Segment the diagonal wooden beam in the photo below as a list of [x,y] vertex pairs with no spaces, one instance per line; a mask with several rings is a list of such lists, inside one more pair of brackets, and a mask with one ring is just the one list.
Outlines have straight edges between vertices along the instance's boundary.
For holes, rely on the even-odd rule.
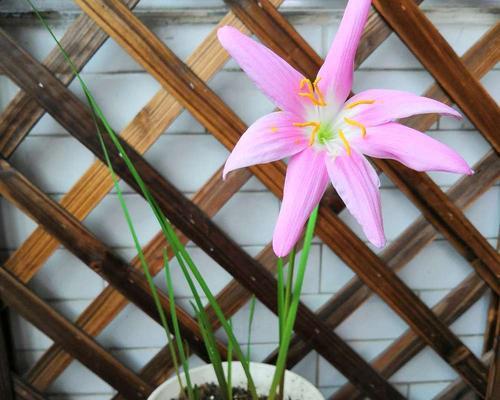
[[104,349],[93,339],[77,328],[50,307],[8,272],[4,268],[0,268],[0,296],[5,303],[38,328],[53,340],[58,342],[69,352],[84,365],[99,376],[113,387],[131,399],[145,399],[152,392],[152,387],[119,362]]
[[[45,112],[29,95],[20,90],[0,115],[0,153],[3,157],[8,159],[14,151]],[[106,40],[108,37],[87,15],[83,14],[75,20],[60,40],[61,44],[70,56],[76,68],[80,71]],[[70,67],[58,47],[56,45],[42,63],[50,70],[58,75],[61,82],[67,86],[74,78]],[[133,8],[139,0],[123,0],[126,7]]]
[[[500,318],[496,317],[496,325],[494,331],[494,338],[492,350],[493,354],[493,358],[489,369],[488,378],[488,384],[486,396],[486,400],[493,400],[497,398],[500,393]],[[497,317],[500,313],[500,304],[497,304]]]
[[[469,276],[434,307],[433,310],[440,319],[449,326],[452,323],[478,300],[486,291],[487,287],[480,277],[473,273]],[[425,344],[411,331],[407,331],[401,337],[397,339],[371,363],[387,379],[422,350],[425,348]],[[345,400],[364,399],[363,395],[350,385],[345,385],[333,395],[330,400]]]
[[[469,386],[465,383],[459,378],[458,378],[437,395],[435,396],[433,400],[474,400],[478,398],[471,392]],[[482,360],[486,365],[490,365],[491,361],[493,357],[493,352],[489,351],[482,356]]]
[[14,400],[14,389],[11,363],[9,357],[10,359],[10,352],[8,348],[7,342],[8,338],[7,328],[8,326],[6,322],[3,317],[5,315],[0,315],[0,392],[3,396],[2,399],[7,400]]
[[14,380],[15,392],[17,400],[47,400],[45,396],[40,392],[29,384],[24,380],[16,375],[15,374],[13,378]]
[[[121,144],[143,178],[151,193],[168,218],[180,229],[249,290],[255,293],[258,299],[275,313],[277,311],[276,292],[277,284],[272,274],[240,248],[195,205],[185,197],[155,170],[132,148],[121,139]],[[94,133],[94,122],[89,109],[82,105],[76,97],[34,59],[14,43],[6,34],[2,33],[0,37],[0,63],[7,74],[24,90],[32,95],[63,126],[77,139],[102,160],[105,160],[99,141]],[[389,384],[378,376],[365,361],[315,317],[314,313],[300,303],[295,328],[305,337],[312,338],[316,349],[343,374],[358,385],[368,394],[376,398],[385,398],[390,395],[401,399],[400,394]],[[110,151],[110,158],[118,175],[140,193],[140,189],[126,165],[114,147],[110,139],[106,135],[105,142]],[[64,236],[53,227],[52,233],[63,242]]]
[[[8,200],[26,213],[45,229],[59,239],[59,241],[83,262],[112,285],[150,317],[161,325],[161,322],[146,279],[137,269],[132,268],[95,237],[92,233],[58,204],[43,193],[16,170],[6,160],[0,160],[0,193]],[[186,312],[182,308],[177,307],[177,315],[183,336],[201,357],[207,361],[209,360],[197,322]],[[165,311],[168,316],[170,307],[168,296],[158,290],[161,304]],[[219,341],[219,350],[225,355],[225,346]]]
[[[454,207],[435,183],[425,174],[411,170],[393,161],[374,159],[374,163],[408,196],[421,211],[466,259],[496,292],[500,294],[500,257],[458,208]],[[260,7],[256,0],[232,0],[227,1],[233,10],[264,43],[270,45],[278,54],[292,62],[297,69],[305,65],[311,69],[303,72],[309,76],[315,76],[322,63],[318,56],[311,58],[310,54],[315,52],[304,42],[297,42],[297,33],[281,14],[272,12],[273,6],[264,0],[258,3],[266,6]],[[493,39],[497,46],[494,54],[500,60],[500,35],[496,35]],[[275,19],[274,25],[279,26],[281,34],[270,29]],[[298,59],[308,59],[299,63]],[[498,31],[499,22],[496,27]]]
[[496,151],[500,152],[500,137],[498,130],[500,123],[500,110],[497,104],[483,87],[470,73],[465,67],[458,56],[435,27],[412,0],[374,0],[373,5],[380,14],[442,87],[489,142]]

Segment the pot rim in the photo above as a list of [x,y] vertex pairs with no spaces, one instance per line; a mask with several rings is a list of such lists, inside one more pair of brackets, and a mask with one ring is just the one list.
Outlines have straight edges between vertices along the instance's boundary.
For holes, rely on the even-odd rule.
[[[310,381],[298,374],[289,370],[285,371],[287,379],[295,379],[305,386],[306,392],[311,394],[307,399],[324,399],[324,398],[320,391]],[[174,375],[168,379],[155,389],[148,398],[148,400],[164,400],[159,397],[167,387],[173,384],[178,385],[176,376]],[[275,367],[274,365],[257,362],[250,362],[250,367],[262,370],[274,371]],[[212,364],[206,364],[201,366],[190,369],[190,373],[202,372],[205,370],[213,370]],[[233,361],[233,366],[242,364],[238,361]],[[224,370],[227,368],[227,361],[222,363]],[[185,374],[182,371],[180,374],[181,378],[185,378]]]

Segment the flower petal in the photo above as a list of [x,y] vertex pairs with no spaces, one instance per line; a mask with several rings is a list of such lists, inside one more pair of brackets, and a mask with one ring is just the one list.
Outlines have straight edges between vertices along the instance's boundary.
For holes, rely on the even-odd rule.
[[309,148],[292,157],[288,165],[284,188],[284,194],[279,216],[275,228],[273,238],[273,248],[276,255],[282,257],[288,254],[299,239],[305,224],[315,206],[318,204],[328,185],[328,177],[325,165],[325,153],[316,151],[311,148]]
[[276,161],[295,154],[305,149],[308,145],[307,137],[299,127],[293,126],[293,123],[298,121],[297,117],[293,114],[288,112],[274,112],[259,119],[247,129],[247,130],[241,137],[228,158],[224,168],[223,175],[224,179],[228,172],[240,168],[247,167],[252,165]]
[[304,78],[302,74],[296,70],[285,61],[269,49],[243,34],[238,30],[229,26],[223,26],[217,32],[219,40],[223,46],[258,87],[263,92],[282,110],[291,112],[302,118],[305,114],[304,106],[306,101],[298,95],[301,80]]
[[423,133],[403,125],[396,123],[388,123],[386,124],[367,128],[367,134],[364,138],[358,137],[351,140],[351,144],[360,151],[365,154],[372,157],[393,159],[398,161],[408,167],[418,171],[441,171],[458,173],[470,175],[473,171],[459,154],[444,144]]
[[354,106],[353,110],[355,113],[353,117],[357,121],[368,126],[378,125],[398,119],[420,114],[436,113],[451,116],[457,118],[461,118],[461,114],[447,105],[435,100],[410,93],[401,91],[393,90],[374,89],[362,92],[352,97],[346,104],[347,108],[351,104],[361,100],[375,100],[374,104]]
[[379,189],[380,183],[377,173],[363,155],[359,154],[356,150],[352,149],[350,156],[345,153],[327,161],[327,170],[334,187],[350,212],[361,225],[366,236],[371,243],[378,247],[383,247],[385,243],[381,211],[381,206]]
[[370,8],[371,0],[350,0],[348,3],[338,31],[335,37],[324,63],[317,75],[322,79],[318,84],[319,88],[324,95],[327,103],[332,102],[339,106],[344,103],[349,94],[352,87],[353,78],[354,62],[356,52]]

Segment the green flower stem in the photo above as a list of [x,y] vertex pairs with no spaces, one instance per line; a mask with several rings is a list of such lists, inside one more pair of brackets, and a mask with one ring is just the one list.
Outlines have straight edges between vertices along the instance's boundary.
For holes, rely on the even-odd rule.
[[297,275],[289,310],[287,315],[282,337],[284,338],[280,343],[280,347],[275,372],[269,393],[268,400],[274,400],[276,396],[276,390],[281,378],[284,373],[286,366],[286,361],[289,347],[292,335],[299,303],[301,291],[304,279],[309,254],[312,241],[318,213],[318,207],[316,207],[311,214],[307,227],[304,240],[304,245],[301,254],[299,265],[297,271]]
[[[186,381],[186,385],[188,393],[188,397],[193,400],[195,398],[191,381],[189,371],[189,364],[184,349],[183,340],[181,336],[180,331],[175,305],[174,291],[166,249],[165,248],[163,254],[164,262],[165,280],[166,280],[169,299],[170,307],[170,312],[172,324],[174,330],[175,340],[177,347],[179,356],[185,372]],[[181,385],[181,392],[183,389]]]
[[256,298],[254,294],[250,301],[249,321],[248,322],[247,343],[247,354],[246,356],[248,361],[250,362],[251,358],[251,341],[252,327],[254,318],[256,302]]

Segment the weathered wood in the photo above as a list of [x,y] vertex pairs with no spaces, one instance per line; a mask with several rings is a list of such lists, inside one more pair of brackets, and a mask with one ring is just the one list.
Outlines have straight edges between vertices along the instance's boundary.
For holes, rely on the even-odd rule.
[[[195,205],[185,197],[157,172],[134,150],[125,142],[120,139],[126,152],[146,183],[159,206],[171,221],[232,275],[256,295],[273,312],[277,312],[276,291],[277,284],[272,274],[240,248]],[[77,98],[34,59],[14,43],[6,34],[0,35],[0,63],[8,75],[12,79],[24,90],[32,95],[63,126],[77,139],[102,160],[104,159],[99,141],[93,132],[95,128],[90,110],[83,106]],[[367,393],[376,398],[385,398],[390,395],[401,399],[400,394],[389,384],[378,376],[365,361],[315,317],[314,313],[300,303],[295,327],[305,338],[312,338],[315,348],[319,352],[340,371],[353,382],[357,384]],[[116,173],[137,191],[141,192],[131,173],[113,145],[107,135],[104,140],[110,151],[110,157]],[[67,239],[54,228],[52,233],[57,235],[62,243]],[[44,215],[35,216],[44,219]],[[123,281],[117,285],[126,285]]]
[[[0,317],[0,391],[3,400],[14,400],[14,388],[12,374],[12,370],[9,357],[10,353],[8,349],[7,341],[8,335],[6,331],[7,329],[7,325],[3,319],[1,314]],[[5,312],[6,310],[2,311]]]
[[500,109],[496,102],[464,66],[460,59],[436,28],[412,0],[374,0],[373,5],[385,20],[436,80],[489,142],[496,151],[500,152],[500,136],[498,132],[498,126],[500,126]]
[[90,337],[78,329],[39,298],[8,272],[4,268],[0,268],[0,296],[4,302],[53,340],[58,342],[80,362],[130,399],[144,399],[152,392],[152,387],[118,361]]
[[[474,400],[477,398],[470,390],[469,386],[465,383],[459,378],[434,397],[434,400]],[[490,365],[493,354],[491,350],[482,356],[482,360],[486,365]]]
[[[149,284],[144,276],[136,269],[132,268],[101,242],[78,221],[59,205],[39,190],[17,171],[5,160],[0,160],[0,192],[5,198],[23,211],[57,238],[68,249],[83,262],[112,285],[154,320],[161,324],[161,320],[150,292]],[[202,358],[209,360],[197,322],[185,311],[181,307],[176,306],[179,323],[183,337]],[[158,290],[160,301],[165,313],[169,315],[170,306],[168,296]],[[225,346],[219,342],[219,350],[225,355]]]
[[[97,336],[128,303],[128,299],[119,292],[112,286],[107,286],[76,320],[76,325],[92,336]],[[56,343],[49,348],[30,370],[27,375],[28,381],[40,390],[45,390],[64,370],[70,363],[73,358]],[[198,192],[193,198],[193,202],[200,205],[201,209],[211,216],[227,201],[226,194],[234,194],[233,185],[236,190],[240,187],[242,175],[232,175],[222,182],[222,171],[218,170],[207,183],[202,191]],[[163,250],[168,248],[168,255],[171,259],[172,254],[162,232],[160,232],[144,247],[143,251],[149,265],[151,274],[154,275],[163,269]],[[141,267],[139,258],[135,257],[130,263],[132,267],[137,269]],[[185,244],[189,239],[177,230],[181,241]],[[213,324],[219,326],[217,318],[210,318]],[[219,297],[220,305],[224,304],[225,299]],[[246,174],[251,174],[246,169]]]
[[[9,158],[17,147],[45,112],[28,94],[19,91],[0,116],[0,154],[5,158]],[[90,18],[83,14],[69,27],[60,42],[70,56],[76,68],[80,71],[102,45],[108,37]],[[71,69],[57,45],[45,59],[43,63],[49,70],[58,74],[59,78],[65,85],[69,85],[74,78]],[[133,8],[139,0],[125,0],[124,2],[128,7]]]
[[500,301],[500,297],[493,292],[490,292],[490,300],[488,308],[487,318],[483,344],[483,353],[490,351],[493,347],[495,336],[495,332],[497,321],[500,317],[498,312]]
[[[487,287],[480,277],[475,274],[471,274],[458,286],[436,305],[433,309],[437,316],[447,325],[451,324],[477,301],[478,301],[485,292]],[[407,362],[425,348],[425,344],[411,331],[407,331],[390,345],[383,353],[376,357],[372,364],[381,374],[387,378],[391,376]],[[340,399],[347,400],[362,399],[363,395],[350,385],[345,385],[334,394],[331,399],[340,400]]]
[[497,304],[497,312],[496,325],[494,331],[494,337],[492,349],[493,356],[489,370],[488,377],[488,383],[486,396],[486,400],[493,400],[497,399],[500,392],[500,318],[497,317],[500,313],[500,304]]
[[21,378],[15,375],[13,377],[14,380],[15,392],[18,400],[47,400],[44,395]]
[[[156,94],[121,133],[122,137],[141,154],[145,152],[169,126],[182,111],[182,107],[171,94],[161,88]],[[61,204],[78,219],[84,219],[88,214],[104,197],[113,188],[113,183],[106,166],[100,162],[96,161],[62,199]],[[28,282],[59,246],[58,242],[41,228],[37,228],[28,238],[9,258],[5,263],[6,268],[10,270],[24,282]],[[208,81],[227,61],[228,56],[219,43],[216,36],[217,26],[212,32],[189,57],[187,62],[191,69],[202,79]],[[245,31],[244,27],[230,11],[220,22],[219,26],[230,25]],[[242,186],[252,175],[247,171],[242,170],[233,174],[233,182],[239,181]],[[210,185],[206,188],[216,194],[229,198],[232,194],[228,187],[215,188]],[[274,4],[279,4],[282,0],[273,0]],[[232,189],[238,191],[237,184]]]

